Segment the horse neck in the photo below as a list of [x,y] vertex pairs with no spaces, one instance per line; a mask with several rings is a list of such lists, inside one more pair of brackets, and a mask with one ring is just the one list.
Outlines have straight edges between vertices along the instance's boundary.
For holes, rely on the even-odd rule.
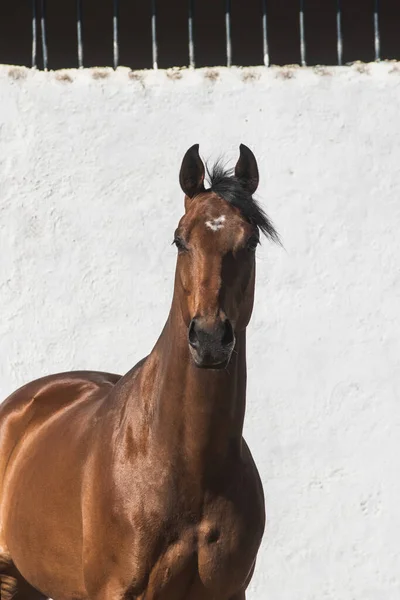
[[167,451],[171,456],[175,453],[180,457],[184,456],[189,464],[193,467],[197,476],[206,469],[222,467],[228,456],[239,455],[241,451],[242,434],[245,406],[246,380],[246,336],[244,330],[238,334],[235,348],[228,367],[222,370],[209,370],[196,368],[191,359],[187,339],[187,329],[180,311],[178,299],[174,297],[169,317],[162,333],[153,351],[143,366],[140,388],[145,392],[147,398],[143,398],[147,416],[151,415],[150,424],[150,438],[157,444],[166,445]]

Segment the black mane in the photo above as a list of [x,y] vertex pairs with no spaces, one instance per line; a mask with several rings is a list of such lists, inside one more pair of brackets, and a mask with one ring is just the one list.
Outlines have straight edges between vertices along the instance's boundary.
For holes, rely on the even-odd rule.
[[210,170],[207,164],[207,171],[210,187],[207,191],[214,192],[235,207],[239,209],[244,218],[250,223],[259,228],[265,236],[276,243],[280,243],[280,238],[273,224],[264,211],[246,190],[241,180],[234,176],[234,169],[228,169],[218,160]]

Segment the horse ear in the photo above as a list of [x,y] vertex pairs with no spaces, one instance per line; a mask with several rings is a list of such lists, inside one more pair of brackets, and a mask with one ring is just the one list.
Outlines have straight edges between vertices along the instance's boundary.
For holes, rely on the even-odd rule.
[[240,156],[235,168],[235,175],[240,181],[242,185],[250,195],[254,194],[259,184],[259,173],[256,159],[252,151],[248,147],[241,143],[240,148]]
[[179,178],[180,186],[187,197],[191,199],[196,195],[205,191],[204,184],[205,170],[204,165],[199,155],[199,144],[195,144],[187,151],[183,159],[180,171]]

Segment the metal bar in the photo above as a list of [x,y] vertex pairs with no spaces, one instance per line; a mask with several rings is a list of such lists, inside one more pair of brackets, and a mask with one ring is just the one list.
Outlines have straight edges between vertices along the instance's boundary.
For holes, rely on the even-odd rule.
[[113,7],[113,63],[114,69],[117,69],[119,62],[119,41],[118,37],[119,27],[119,0],[114,0]]
[[300,23],[300,46],[301,62],[301,66],[306,66],[306,49],[305,36],[304,13],[304,0],[300,0],[300,13],[299,17]]
[[231,0],[226,0],[225,13],[226,38],[226,57],[227,67],[232,67],[232,52],[231,29]]
[[380,39],[379,16],[379,0],[375,0],[374,7],[374,35],[375,41],[375,61],[380,61]]
[[195,68],[195,63],[194,40],[194,26],[193,22],[194,16],[194,0],[189,0],[188,13],[188,24],[189,46],[189,65],[191,68]]
[[36,0],[32,0],[32,68],[36,68],[37,64],[37,17],[36,4]]
[[269,48],[268,44],[267,25],[267,0],[262,0],[262,19],[263,41],[263,57],[264,65],[268,67],[270,65]]
[[46,35],[46,0],[41,0],[41,32],[42,44],[43,66],[44,70],[48,70],[48,53]]
[[337,11],[336,15],[337,33],[337,55],[338,65],[341,66],[343,65],[343,48],[342,25],[342,13],[341,0],[337,0]]
[[153,67],[154,71],[158,69],[158,51],[157,42],[156,19],[156,0],[152,0],[152,15],[151,19],[152,27],[152,51]]
[[78,56],[78,64],[79,68],[83,68],[83,46],[82,23],[82,0],[77,0],[77,34]]

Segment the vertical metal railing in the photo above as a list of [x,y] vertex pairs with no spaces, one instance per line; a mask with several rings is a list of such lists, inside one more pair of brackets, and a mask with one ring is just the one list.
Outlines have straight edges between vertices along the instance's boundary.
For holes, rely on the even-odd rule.
[[82,19],[82,0],[77,0],[77,12],[76,16],[77,20],[77,44],[78,66],[79,68],[83,68],[83,42]]
[[152,55],[153,69],[158,70],[158,51],[157,40],[156,17],[156,0],[152,0],[151,5],[152,14],[151,15],[152,42]]
[[43,67],[46,72],[48,68],[48,53],[46,33],[46,0],[41,0],[41,16],[40,20],[41,24],[41,29],[42,49]]
[[32,68],[36,68],[37,64],[37,11],[36,0],[32,0],[32,49],[31,64]]
[[194,0],[188,0],[188,29],[189,51],[189,64],[190,68],[195,68],[195,61],[194,38]]
[[226,63],[227,67],[232,67],[232,50],[231,27],[231,0],[225,0],[225,18],[226,40]]
[[[46,0],[31,0],[31,27],[32,33],[31,62],[32,68],[37,68],[39,64],[46,71],[49,66],[49,60],[47,40],[47,27]],[[188,0],[187,8],[188,58],[190,68],[195,68],[196,64],[195,56],[196,52],[195,37],[195,0]],[[79,69],[84,67],[83,12],[84,0],[76,0],[76,18],[77,56]],[[263,64],[268,67],[270,63],[270,50],[268,36],[268,0],[261,0],[261,17]],[[229,68],[233,65],[232,51],[232,0],[224,0],[225,6],[226,64]],[[120,62],[119,27],[119,16],[120,0],[112,0],[113,10],[113,66],[116,70]],[[342,0],[336,0],[336,28],[337,62],[339,66],[343,66],[343,52],[344,48],[342,22],[343,24],[343,7]],[[300,63],[303,67],[307,65],[307,53],[305,15],[305,0],[299,0],[300,59]],[[381,61],[380,5],[379,0],[374,0],[373,9],[374,51],[375,61]],[[157,0],[151,0],[152,69],[158,69],[157,20]],[[42,61],[39,57],[39,46],[41,42]]]
[[113,0],[113,69],[117,69],[119,62],[119,0]]
[[306,66],[306,48],[305,33],[304,10],[304,6],[305,0],[300,0],[299,22],[300,28],[300,48],[301,66]]
[[380,39],[379,16],[379,0],[375,0],[374,5],[374,15],[373,19],[374,23],[374,37],[375,57],[375,61],[379,61],[380,59]]
[[337,0],[336,22],[337,36],[337,57],[338,65],[342,67],[343,61],[343,48],[342,25],[342,13],[341,0]]
[[264,65],[268,67],[270,64],[269,48],[268,41],[267,17],[267,0],[262,0],[262,21],[263,43],[263,61]]

